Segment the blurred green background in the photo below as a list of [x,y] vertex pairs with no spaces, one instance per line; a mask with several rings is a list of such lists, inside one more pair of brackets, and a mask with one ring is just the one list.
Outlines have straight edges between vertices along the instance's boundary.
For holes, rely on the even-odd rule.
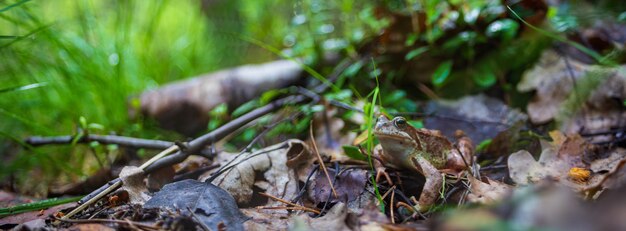
[[336,49],[346,49],[354,41],[360,41],[367,32],[358,17],[371,16],[371,7],[353,0],[331,1],[304,1],[270,0],[265,1],[233,0],[223,1],[175,0],[135,1],[119,0],[107,1],[87,0],[81,1],[60,0],[56,1],[0,1],[0,159],[0,178],[5,188],[18,185],[18,191],[33,193],[46,192],[49,183],[75,182],[88,176],[117,154],[116,146],[85,145],[45,147],[30,149],[22,140],[31,135],[61,135],[76,134],[82,120],[90,132],[169,140],[180,139],[179,135],[157,129],[152,123],[141,120],[129,121],[127,108],[137,106],[138,102],[129,101],[130,97],[168,82],[242,64],[255,63],[277,59],[277,55],[248,42],[243,38],[251,38],[278,49],[287,48],[286,53],[301,56],[306,54],[314,57],[319,41],[336,38],[342,46]]

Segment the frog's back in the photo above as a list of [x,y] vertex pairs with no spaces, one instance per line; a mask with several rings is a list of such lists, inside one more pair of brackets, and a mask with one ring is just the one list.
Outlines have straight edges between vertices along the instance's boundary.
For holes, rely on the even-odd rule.
[[425,129],[419,129],[418,133],[423,133],[419,136],[420,144],[420,148],[423,156],[427,159],[437,168],[441,168],[445,166],[447,161],[447,157],[454,145],[444,136],[438,131]]

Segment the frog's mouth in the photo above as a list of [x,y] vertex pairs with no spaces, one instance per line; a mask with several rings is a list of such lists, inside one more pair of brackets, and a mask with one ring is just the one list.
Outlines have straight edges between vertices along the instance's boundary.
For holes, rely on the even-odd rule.
[[374,133],[378,138],[380,140],[391,140],[396,142],[400,142],[404,141],[408,143],[410,143],[411,140],[412,142],[412,137],[400,136],[394,134],[378,133]]

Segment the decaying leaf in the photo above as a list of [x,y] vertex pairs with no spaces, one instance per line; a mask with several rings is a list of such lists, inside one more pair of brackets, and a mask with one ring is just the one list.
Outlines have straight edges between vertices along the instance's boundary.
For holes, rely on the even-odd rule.
[[[591,145],[578,135],[566,136],[558,132],[551,132],[550,134],[554,141],[551,143],[544,143],[544,148],[537,162],[531,154],[524,150],[511,154],[508,160],[508,164],[510,176],[515,183],[523,185],[539,182],[544,179],[552,179],[577,191],[585,193],[590,193],[589,196],[593,196],[599,190],[610,187],[608,182],[615,182],[619,177],[615,172],[619,170],[624,163],[626,157],[624,149],[614,149],[608,157],[604,158],[596,159],[590,163],[584,160],[598,157],[594,154],[598,151]],[[617,182],[624,182],[621,179]]]
[[568,178],[569,170],[576,167],[583,168],[589,168],[582,160],[583,154],[591,148],[582,137],[575,135],[567,138],[563,138],[561,133],[554,132],[550,134],[555,142],[551,143],[543,142],[543,150],[538,161],[535,161],[534,157],[528,152],[524,150],[519,151],[510,155],[508,160],[509,172],[512,179],[518,184],[524,185],[537,182],[544,179],[548,178],[563,182],[571,180]]
[[482,95],[467,96],[455,101],[441,100],[433,101],[426,105],[425,113],[434,115],[424,118],[424,126],[430,129],[440,130],[445,135],[450,138],[454,138],[456,130],[461,130],[475,142],[480,142],[486,139],[492,138],[517,122],[526,120],[526,115],[516,109],[512,109],[497,99],[492,98]]
[[242,213],[251,218],[243,224],[245,230],[259,231],[270,230],[287,230],[291,221],[290,219],[294,214],[268,212],[268,210],[264,210],[255,208],[245,208],[241,209]]
[[521,92],[536,91],[536,95],[532,102],[528,103],[528,115],[531,121],[536,124],[545,123],[553,119],[558,113],[561,103],[565,101],[572,90],[576,80],[582,76],[585,71],[589,68],[586,64],[573,60],[566,60],[558,55],[555,51],[551,50],[545,51],[535,67],[525,72],[517,88]]
[[[300,175],[306,176],[314,160],[310,154],[308,147],[304,142],[297,140],[289,140],[282,143],[271,146],[254,152],[241,154],[232,159],[229,164],[224,166],[224,169],[230,169],[212,181],[213,183],[229,192],[236,200],[240,204],[245,204],[250,203],[254,193],[253,186],[258,187],[266,193],[274,196],[288,200],[298,195],[298,183]],[[274,206],[283,205],[282,203],[274,201],[269,201],[268,206]],[[207,176],[201,178],[203,181]]]
[[362,194],[365,189],[366,183],[368,179],[367,172],[366,170],[358,169],[354,169],[342,171],[340,176],[336,176],[334,169],[327,169],[332,181],[334,181],[334,186],[337,193],[336,199],[332,194],[331,188],[329,186],[329,182],[325,175],[319,171],[316,177],[309,186],[309,198],[316,204],[324,202],[335,202],[339,201],[345,203],[350,202],[358,198]]
[[[554,119],[559,123],[560,130],[568,134],[579,133],[590,134],[609,131],[613,129],[626,126],[626,113],[623,109],[623,103],[626,98],[626,77],[623,70],[624,66],[608,68],[586,64],[566,56],[561,56],[552,50],[545,51],[537,65],[532,69],[526,72],[517,87],[520,92],[536,91],[535,97],[528,105],[528,114],[532,122],[538,124],[549,122]],[[611,136],[594,136],[590,142],[596,142],[611,141]]]
[[350,219],[354,220],[357,219],[353,216],[349,216],[348,209],[346,205],[342,203],[338,203],[333,206],[324,216],[316,218],[312,218],[306,214],[302,214],[297,217],[290,226],[290,230],[296,230],[299,228],[303,228],[307,230],[353,230],[348,224],[355,224],[355,222],[351,222]]
[[116,230],[103,224],[91,223],[92,224],[86,223],[88,224],[76,224],[68,228],[68,230],[83,231],[113,231]]
[[243,230],[243,223],[248,219],[239,210],[232,196],[222,189],[210,183],[191,180],[185,180],[165,185],[163,189],[155,194],[149,201],[145,203],[144,208],[167,208],[171,210],[186,211],[192,211],[199,220],[212,230]]
[[132,166],[125,166],[122,170],[119,176],[123,183],[121,190],[128,192],[129,198],[131,203],[136,204],[144,204],[151,197],[147,194],[148,190],[144,182],[145,174],[140,168]]
[[156,170],[156,171],[149,174],[148,175],[146,184],[150,191],[157,191],[161,189],[165,184],[172,182],[173,179],[176,173],[173,167],[169,166]]
[[499,201],[512,192],[512,187],[504,183],[492,180],[487,177],[488,183],[486,183],[473,177],[474,176],[469,175],[468,178],[471,185],[470,190],[470,194],[468,194],[467,198],[469,202],[485,204]]

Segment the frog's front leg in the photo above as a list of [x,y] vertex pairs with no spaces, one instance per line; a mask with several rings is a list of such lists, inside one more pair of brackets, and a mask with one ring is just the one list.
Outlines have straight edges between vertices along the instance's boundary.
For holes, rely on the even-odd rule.
[[443,183],[443,179],[441,174],[438,169],[431,164],[427,159],[420,155],[416,155],[412,160],[415,167],[419,169],[416,170],[420,172],[425,176],[426,181],[418,201],[418,209],[420,212],[424,212],[430,208],[435,202],[439,195],[439,191],[441,188]]

